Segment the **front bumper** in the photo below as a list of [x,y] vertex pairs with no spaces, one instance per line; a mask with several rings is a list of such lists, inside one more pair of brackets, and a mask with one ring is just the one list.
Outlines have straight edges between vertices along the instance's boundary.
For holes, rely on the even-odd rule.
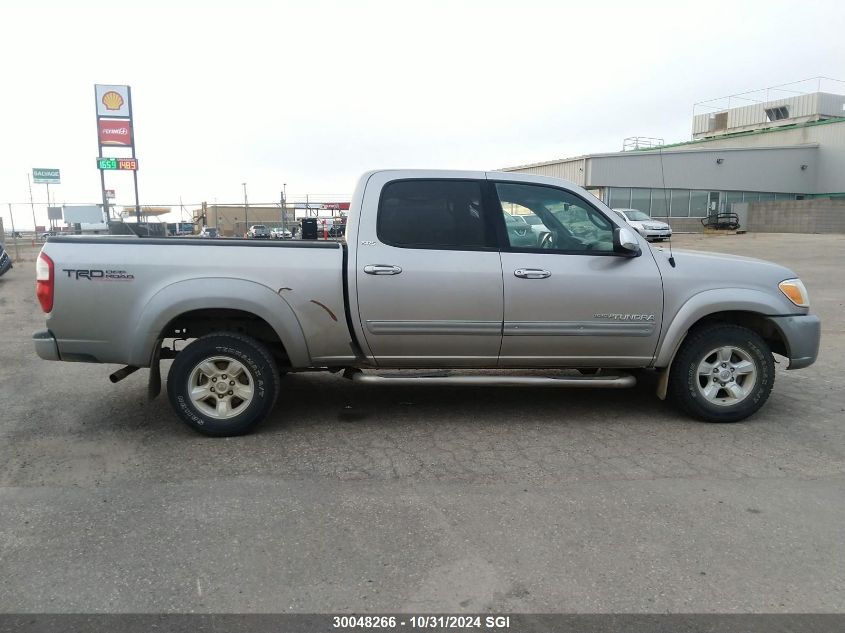
[[645,229],[641,231],[642,236],[648,239],[667,239],[671,237],[672,233],[671,229],[665,229],[657,230],[649,229]]
[[49,330],[35,332],[32,337],[37,355],[42,359],[56,361],[61,360],[55,338]]
[[784,316],[776,316],[768,317],[775,325],[785,341],[790,362],[788,369],[792,370],[804,368],[814,363],[817,358],[820,344],[820,318],[816,315],[808,314],[806,315]]

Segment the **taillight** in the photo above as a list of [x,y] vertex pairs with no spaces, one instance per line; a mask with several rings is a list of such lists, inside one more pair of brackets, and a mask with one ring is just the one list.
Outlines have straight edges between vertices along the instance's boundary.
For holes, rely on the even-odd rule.
[[51,258],[42,252],[39,256],[36,262],[36,295],[44,313],[50,313],[53,307],[54,293],[54,264]]

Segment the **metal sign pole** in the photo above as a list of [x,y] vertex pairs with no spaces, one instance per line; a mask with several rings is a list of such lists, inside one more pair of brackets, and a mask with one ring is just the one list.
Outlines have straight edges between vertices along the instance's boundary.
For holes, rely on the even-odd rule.
[[[129,118],[131,153],[132,158],[136,159],[136,152],[134,134],[134,123],[131,92],[131,87],[127,86],[127,91]],[[133,177],[135,202],[136,223],[137,221],[140,231],[141,211],[139,201],[138,185],[137,168],[133,170]]]
[[[105,176],[105,170],[100,169],[101,192],[102,196],[103,209],[105,212],[105,217],[107,222],[111,220],[111,217],[106,193]],[[99,124],[100,118],[98,112],[98,106],[96,88],[96,84],[94,89],[95,95],[95,118],[97,126],[98,146],[98,158],[102,159],[103,157],[101,141],[99,133]]]
[[50,211],[50,202],[49,181],[44,185],[46,185],[47,205],[49,229],[51,233],[54,231],[54,221],[49,217]]
[[9,204],[9,211],[11,223],[12,231],[12,237],[15,250],[15,261],[20,261],[19,249],[17,240],[17,236],[14,223],[13,211],[11,202]]

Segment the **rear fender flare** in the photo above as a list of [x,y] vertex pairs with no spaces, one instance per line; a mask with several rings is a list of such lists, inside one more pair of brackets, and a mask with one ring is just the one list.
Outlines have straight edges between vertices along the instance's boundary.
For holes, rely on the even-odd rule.
[[293,367],[309,367],[311,363],[307,342],[296,314],[284,298],[266,286],[252,281],[230,278],[202,278],[177,282],[164,287],[151,297],[140,313],[131,330],[133,336],[129,364],[149,366],[156,343],[167,324],[180,315],[191,311],[205,309],[233,309],[250,313],[265,320],[275,331],[284,346]]

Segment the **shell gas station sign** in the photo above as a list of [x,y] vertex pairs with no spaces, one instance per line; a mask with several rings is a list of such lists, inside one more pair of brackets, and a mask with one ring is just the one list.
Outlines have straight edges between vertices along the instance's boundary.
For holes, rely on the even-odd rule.
[[[132,173],[134,185],[136,220],[140,225],[141,213],[138,197],[138,183],[137,178],[138,162],[135,153],[131,89],[128,85],[95,84],[95,102],[99,152],[97,159],[97,167],[100,173],[104,209],[108,210],[110,197],[106,188],[105,173],[128,171]],[[130,156],[108,156],[103,153],[108,148],[126,148],[130,150]]]
[[95,93],[98,117],[123,118],[131,118],[131,103],[129,91],[129,86],[121,85],[95,85]]

